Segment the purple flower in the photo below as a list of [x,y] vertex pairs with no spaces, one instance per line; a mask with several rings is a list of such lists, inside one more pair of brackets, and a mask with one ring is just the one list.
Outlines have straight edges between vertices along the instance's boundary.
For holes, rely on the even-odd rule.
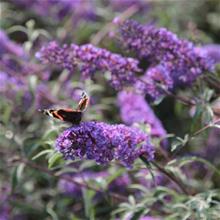
[[206,45],[205,45],[202,47],[201,48],[202,51],[206,52],[208,57],[213,60],[213,61],[215,64],[220,63],[220,45],[218,44],[208,44]]
[[[158,80],[158,78],[163,81],[163,87],[170,89],[175,88],[182,85],[189,85],[201,74],[206,71],[211,71],[213,67],[212,63],[205,53],[204,53],[188,41],[179,39],[175,34],[171,32],[164,28],[157,28],[153,26],[144,26],[132,20],[124,21],[120,26],[120,30],[121,38],[124,44],[127,48],[132,50],[136,53],[139,58],[146,59],[150,65],[151,69],[147,71],[145,75],[148,79],[147,87],[150,87],[149,95],[152,99],[156,99],[158,95],[155,88],[154,82]],[[155,72],[159,72],[161,74],[155,76]],[[150,96],[152,90],[153,94]],[[161,91],[157,92],[161,94]]]
[[151,129],[150,131],[150,135],[157,137],[164,137],[166,134],[166,132],[162,125],[160,121],[156,116],[153,111],[145,100],[143,96],[136,94],[133,92],[131,92],[122,91],[118,93],[118,104],[120,107],[120,114],[122,119],[124,123],[128,125],[132,125],[134,123],[144,123],[149,124]]
[[105,123],[99,122],[83,122],[78,126],[74,126],[64,131],[58,138],[56,142],[56,149],[63,154],[66,159],[84,158],[94,160],[99,164],[106,164],[115,159],[121,162],[124,166],[130,167],[134,161],[136,159],[141,155],[146,155],[149,160],[152,160],[154,157],[154,150],[152,146],[149,142],[149,137],[138,129],[136,128],[128,127],[124,125],[110,125]]
[[138,66],[138,61],[132,58],[125,58],[118,54],[111,53],[110,51],[100,48],[98,48],[90,44],[80,46],[73,44],[69,46],[65,45],[61,47],[55,42],[50,42],[47,46],[43,47],[36,55],[42,62],[51,64],[55,64],[72,72],[76,68],[78,68],[84,78],[93,78],[95,72],[99,71],[103,73],[109,72],[111,76],[109,81],[115,89],[120,89],[124,86],[133,84],[136,81],[135,72],[139,71]]

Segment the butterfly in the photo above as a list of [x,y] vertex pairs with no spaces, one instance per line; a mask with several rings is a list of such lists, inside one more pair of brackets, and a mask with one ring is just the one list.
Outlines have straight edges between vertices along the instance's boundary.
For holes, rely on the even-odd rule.
[[50,109],[40,109],[39,111],[48,116],[58,119],[62,121],[69,122],[73,124],[79,124],[82,118],[82,115],[85,110],[86,110],[89,103],[89,96],[85,93],[87,92],[83,92],[81,96],[81,98],[76,109],[68,109],[70,108],[62,109],[56,109],[58,110]]

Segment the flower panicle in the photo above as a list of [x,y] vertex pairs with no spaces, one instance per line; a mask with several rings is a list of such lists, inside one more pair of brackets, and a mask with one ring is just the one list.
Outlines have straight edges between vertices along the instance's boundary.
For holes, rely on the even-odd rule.
[[42,62],[51,64],[55,64],[61,67],[61,68],[65,68],[71,71],[75,70],[77,68],[81,73],[84,78],[93,78],[95,72],[99,71],[103,73],[108,72],[111,74],[110,82],[115,89],[120,89],[124,86],[133,84],[136,80],[135,73],[139,71],[138,65],[138,61],[136,59],[124,57],[118,54],[112,53],[106,49],[98,48],[90,44],[79,46],[75,44],[71,44],[70,46],[64,45],[61,47],[55,42],[51,42],[42,48],[36,55]]
[[147,84],[145,91],[150,100],[154,100],[159,98],[165,92],[161,92],[161,88],[157,86],[158,82],[162,82],[162,86],[167,90],[172,90],[179,86],[188,86],[198,78],[204,72],[213,70],[213,63],[204,51],[200,50],[190,42],[186,40],[179,39],[176,34],[173,33],[165,28],[159,28],[152,26],[144,26],[133,20],[128,20],[121,23],[119,29],[121,39],[125,47],[135,52],[138,57],[142,59],[146,59],[150,65],[150,68],[146,72],[144,77],[147,78]]
[[145,133],[141,131],[137,128],[128,127],[124,125],[111,125],[101,122],[94,122],[83,122],[78,126],[74,126],[64,131],[58,138],[56,142],[56,149],[63,154],[66,159],[84,158],[94,160],[99,164],[106,164],[113,160],[117,160],[127,167],[131,167],[135,159],[136,159],[141,155],[145,155],[149,160],[153,160],[154,156],[154,151],[153,147],[150,143],[149,138]]

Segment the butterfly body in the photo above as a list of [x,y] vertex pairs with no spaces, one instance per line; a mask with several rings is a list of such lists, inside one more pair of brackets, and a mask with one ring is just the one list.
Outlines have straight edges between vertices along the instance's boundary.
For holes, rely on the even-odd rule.
[[78,104],[78,105],[77,109],[68,109],[70,108],[62,109],[56,109],[58,110],[52,109],[47,109],[39,110],[39,111],[48,116],[58,119],[62,121],[69,122],[73,124],[79,124],[81,121],[83,113],[83,111],[85,111],[88,105],[89,99],[89,98],[86,93],[83,93],[81,98]]

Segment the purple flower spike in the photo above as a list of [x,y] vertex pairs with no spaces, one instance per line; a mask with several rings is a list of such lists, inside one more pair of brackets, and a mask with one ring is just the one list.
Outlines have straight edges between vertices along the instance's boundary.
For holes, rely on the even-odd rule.
[[69,49],[66,44],[62,47],[60,47],[54,40],[47,45],[41,48],[40,52],[37,52],[36,54],[36,58],[40,59],[44,64],[54,64],[60,66],[61,68],[65,68],[71,71],[75,68],[76,64],[76,62],[75,58],[76,54],[75,55],[74,51],[77,51],[78,47],[72,47],[72,51],[71,54]]
[[121,162],[124,166],[130,167],[134,161],[136,159],[141,155],[146,155],[149,161],[154,158],[154,150],[152,146],[149,142],[149,137],[144,133],[138,129],[125,126],[126,125],[110,125],[105,123],[99,122],[83,122],[78,126],[74,126],[64,131],[58,138],[56,142],[56,149],[63,154],[66,159],[70,159],[74,160],[76,157],[80,158],[84,158],[94,160],[99,164],[106,164],[115,159]]
[[166,132],[162,125],[160,121],[156,116],[153,111],[145,100],[143,96],[130,92],[123,91],[119,93],[118,94],[118,104],[120,107],[120,111],[121,117],[124,123],[128,125],[132,125],[134,123],[144,123],[149,124],[151,128],[150,135],[154,136],[155,137],[162,137],[166,136]]
[[[147,59],[150,64],[151,69],[146,72],[148,81],[147,89],[153,90],[148,93],[152,93],[153,98],[156,99],[159,93],[153,84],[156,79],[157,82],[158,77],[164,81],[165,85],[168,89],[175,88],[182,85],[190,85],[200,75],[204,72],[213,70],[213,64],[210,60],[208,56],[188,41],[179,39],[175,34],[171,32],[164,28],[157,28],[153,26],[144,26],[134,21],[129,20],[124,22],[120,25],[120,30],[121,38],[125,46],[129,49],[133,50],[137,55],[139,57],[143,59]],[[154,72],[156,67],[158,73],[158,68],[160,69],[159,72],[163,72],[159,76]]]
[[98,48],[90,44],[80,46],[73,44],[69,46],[65,45],[61,47],[55,42],[50,42],[47,46],[43,47],[36,55],[42,62],[51,64],[55,64],[72,72],[76,68],[78,68],[84,78],[92,78],[95,72],[99,71],[103,73],[109,72],[111,76],[110,82],[115,89],[120,89],[124,86],[133,84],[136,80],[135,73],[139,71],[138,65],[138,61],[132,58],[125,58],[118,54],[111,53],[110,51],[100,48]]

